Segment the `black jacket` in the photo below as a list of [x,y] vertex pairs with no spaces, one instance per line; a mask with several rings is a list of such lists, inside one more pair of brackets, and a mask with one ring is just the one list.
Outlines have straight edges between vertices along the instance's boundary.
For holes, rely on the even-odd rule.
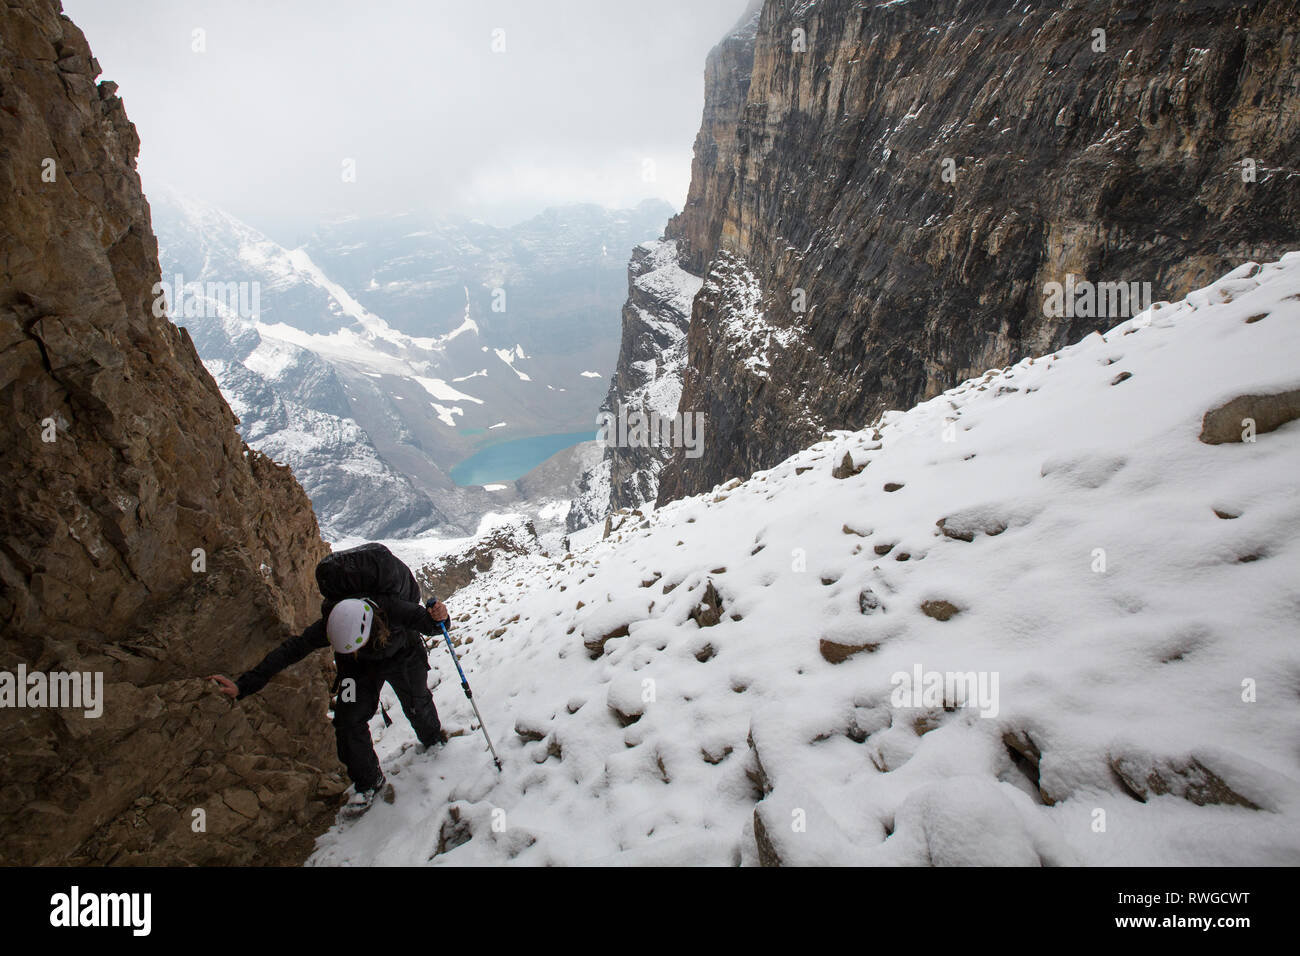
[[[375,640],[369,641],[357,654],[335,655],[341,672],[362,663],[378,662],[423,647],[419,635],[440,633],[437,624],[423,605],[390,597],[365,598],[376,606],[387,622],[390,633],[387,641],[381,648]],[[322,605],[322,617],[297,636],[289,638],[273,650],[257,665],[239,677],[235,682],[240,691],[237,700],[258,693],[275,674],[301,660],[314,650],[329,646],[326,630],[326,621],[337,602],[325,601]]]

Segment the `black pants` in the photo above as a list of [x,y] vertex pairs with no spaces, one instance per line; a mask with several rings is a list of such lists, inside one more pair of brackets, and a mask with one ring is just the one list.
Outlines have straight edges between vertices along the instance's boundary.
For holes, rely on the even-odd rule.
[[[339,666],[340,686],[333,719],[339,756],[357,790],[376,788],[383,777],[370,734],[369,722],[378,708],[382,686],[386,682],[392,687],[407,718],[421,743],[428,746],[440,741],[441,726],[435,705],[427,685],[428,661],[423,648],[418,646],[389,659],[376,662],[353,662],[347,667]],[[355,680],[354,694],[349,693],[348,679]]]

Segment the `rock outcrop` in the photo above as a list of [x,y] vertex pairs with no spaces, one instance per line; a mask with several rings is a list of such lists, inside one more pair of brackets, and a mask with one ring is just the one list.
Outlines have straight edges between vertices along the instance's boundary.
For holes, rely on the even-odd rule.
[[[1135,4],[1120,0],[1081,0],[1065,6],[947,0],[862,5],[849,0],[794,4],[769,1],[711,53],[706,68],[706,101],[686,207],[665,230],[684,268],[705,278],[691,315],[679,411],[705,413],[704,455],[691,459],[679,449],[657,477],[660,503],[772,466],[831,428],[862,428],[885,408],[906,408],[984,370],[1056,348],[1138,312],[1112,285],[1105,301],[1054,309],[1051,285],[1121,283],[1141,299],[1176,299],[1247,259],[1273,260],[1300,240],[1300,89],[1295,11],[1286,0],[1239,5]],[[620,376],[642,358],[625,343]]]
[[1244,436],[1270,432],[1283,425],[1300,417],[1300,389],[1292,389],[1272,394],[1240,396],[1207,412],[1204,417],[1200,440],[1208,444],[1220,444],[1247,440]]
[[681,266],[676,241],[662,239],[635,247],[628,268],[628,298],[622,309],[622,335],[619,360],[599,417],[606,431],[604,455],[595,466],[583,472],[565,524],[569,532],[597,523],[612,511],[638,506],[657,497],[659,472],[671,456],[671,444],[619,441],[631,417],[657,421],[673,419],[680,401],[682,377],[686,362],[686,341],[692,302],[702,283],[698,277]]
[[[139,141],[112,83],[94,83],[100,70],[81,31],[62,14],[58,0],[6,0],[0,10],[0,387],[4,454],[0,461],[0,680],[0,861],[8,864],[281,863],[301,861],[333,814],[332,797],[342,788],[326,718],[328,662],[318,655],[290,670],[259,697],[234,706],[201,678],[214,672],[237,673],[318,613],[312,569],[326,551],[306,496],[289,471],[246,447],[235,431],[235,419],[185,333],[154,311],[158,251],[135,163]],[[57,674],[84,674],[103,682],[97,705],[51,706]],[[17,706],[45,680],[50,675],[44,706]]]
[[541,549],[534,524],[530,519],[499,524],[466,541],[459,547],[453,546],[444,554],[411,562],[414,573],[425,595],[435,595],[441,600],[448,601],[457,591],[470,583],[480,574],[490,570],[497,561],[517,555],[535,553]]

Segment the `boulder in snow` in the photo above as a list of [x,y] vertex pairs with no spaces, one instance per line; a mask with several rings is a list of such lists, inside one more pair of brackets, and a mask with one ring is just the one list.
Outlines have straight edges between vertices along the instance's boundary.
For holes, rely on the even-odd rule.
[[948,621],[954,616],[961,612],[961,608],[949,601],[940,599],[940,600],[926,600],[919,606],[923,613],[930,617],[942,622]]
[[721,621],[724,610],[723,602],[712,581],[708,580],[704,594],[700,602],[690,611],[689,618],[695,621],[700,628],[715,626]]
[[1199,806],[1211,804],[1224,804],[1237,805],[1256,810],[1262,809],[1259,805],[1240,793],[1195,756],[1178,759],[1152,757],[1140,754],[1122,754],[1110,756],[1110,764],[1126,791],[1143,803],[1153,796],[1170,795],[1179,796]]
[[855,465],[851,453],[846,450],[841,461],[832,471],[832,477],[836,479],[846,479],[862,472],[870,462],[865,460],[861,465]]
[[1254,394],[1242,395],[1205,413],[1199,438],[1203,443],[1212,444],[1243,442],[1243,433],[1247,430],[1247,420],[1253,421],[1255,434],[1271,432],[1283,425],[1300,417],[1300,388],[1271,394]]

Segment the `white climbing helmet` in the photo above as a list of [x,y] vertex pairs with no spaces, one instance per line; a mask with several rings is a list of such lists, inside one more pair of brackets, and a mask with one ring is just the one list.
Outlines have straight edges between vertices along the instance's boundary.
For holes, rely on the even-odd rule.
[[330,612],[326,628],[328,639],[335,652],[344,654],[356,652],[366,644],[370,635],[375,609],[368,601],[361,599],[346,599],[338,603]]

